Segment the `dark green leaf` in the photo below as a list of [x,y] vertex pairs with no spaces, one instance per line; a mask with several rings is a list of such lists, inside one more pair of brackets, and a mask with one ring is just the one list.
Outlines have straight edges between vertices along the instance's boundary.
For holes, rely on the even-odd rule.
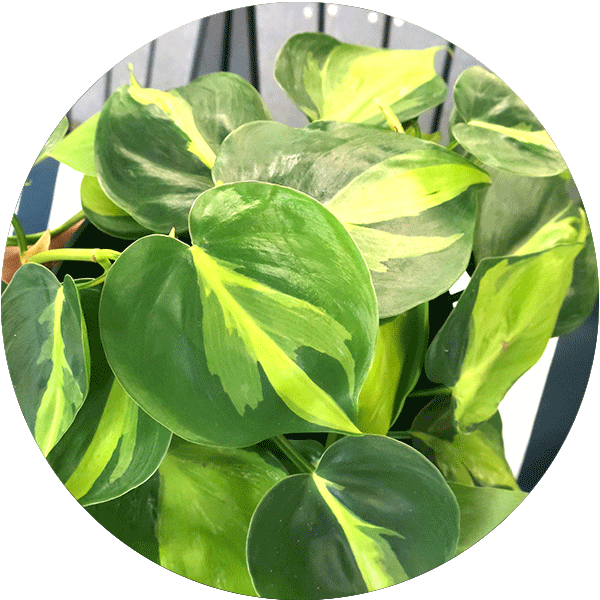
[[377,101],[390,107],[400,121],[405,121],[441,103],[445,99],[446,89],[444,81],[436,72],[434,66],[435,55],[442,47],[437,47],[420,50],[395,50],[365,47],[342,43],[327,35],[320,33],[301,33],[290,38],[281,50],[276,60],[275,77],[289,96],[311,120],[333,120],[382,124],[385,120]]
[[276,123],[261,122],[246,125],[233,132],[224,142],[213,170],[214,181],[230,182],[244,180],[268,181],[303,191],[326,205],[346,227],[361,250],[371,272],[378,300],[380,318],[398,315],[439,295],[451,287],[465,270],[471,253],[475,213],[475,199],[489,181],[488,175],[463,158],[433,143],[379,128],[347,123],[316,123],[304,129],[295,129]]
[[135,242],[116,260],[105,282],[100,313],[102,336],[108,361],[125,390],[151,416],[181,437],[200,443],[243,447],[280,434],[330,430],[357,433],[358,394],[372,360],[378,324],[376,300],[364,259],[343,226],[315,200],[297,191],[266,183],[244,182],[216,187],[200,196],[190,214],[191,247],[171,237],[152,235]]
[[106,361],[100,340],[98,325],[99,288],[81,290],[81,301],[89,338],[92,373],[89,392],[85,401],[72,424],[48,456],[49,463],[70,492],[84,505],[99,503],[118,497],[147,480],[159,466],[168,448],[171,438],[171,433],[153,420],[130,399],[116,380]]
[[545,177],[559,174],[567,168],[558,150],[541,124],[518,96],[501,80],[477,65],[466,70],[459,76],[454,89],[454,99],[457,112],[452,129],[452,134],[463,147],[486,165],[524,175],[535,177]]
[[269,491],[259,505],[252,519],[248,536],[248,566],[256,589],[261,596],[269,598],[316,599],[353,595],[388,587],[437,567],[454,555],[458,537],[459,515],[456,500],[437,469],[419,453],[403,443],[381,436],[346,437],[326,449],[314,474],[293,475],[282,481]]
[[73,421],[87,394],[90,376],[89,351],[85,325],[82,315],[77,289],[71,277],[67,275],[62,285],[50,271],[41,265],[31,263],[18,269],[2,297],[2,330],[9,371],[15,391],[26,421],[39,447],[46,456],[64,434]]
[[286,475],[282,469],[270,464],[253,451],[247,450],[203,447],[175,440],[155,476],[146,483],[114,501],[89,507],[90,514],[112,533],[135,550],[166,568],[195,581],[227,591],[252,596],[256,595],[246,566],[246,540],[249,523],[256,506],[268,490]]

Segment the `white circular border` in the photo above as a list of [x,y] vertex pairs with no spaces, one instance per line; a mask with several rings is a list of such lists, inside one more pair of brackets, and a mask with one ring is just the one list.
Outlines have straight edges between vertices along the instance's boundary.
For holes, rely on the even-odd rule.
[[[520,94],[549,132],[568,163],[584,201],[596,240],[600,239],[600,217],[597,202],[597,156],[596,145],[598,82],[593,69],[597,38],[595,9],[587,0],[572,0],[561,7],[538,1],[508,0],[495,4],[472,0],[431,0],[399,6],[397,2],[356,1],[351,4],[399,17],[451,40],[493,70]],[[100,75],[136,48],[174,28],[208,14],[241,6],[240,2],[213,3],[183,0],[155,5],[127,0],[107,0],[93,4],[70,0],[60,0],[50,3],[22,3],[5,10],[0,52],[2,59],[2,222],[8,230],[10,216],[31,165],[50,132],[72,104]],[[0,364],[3,397],[0,407],[0,454],[3,466],[0,512],[3,523],[3,589],[12,597],[125,599],[130,595],[149,599],[201,595],[212,600],[224,599],[226,594],[197,584],[157,567],[117,541],[90,518],[54,476],[34,444],[17,405],[3,357]],[[410,593],[464,600],[465,592],[488,599],[532,596],[552,600],[595,589],[598,525],[595,444],[600,416],[597,400],[599,369],[596,361],[586,396],[572,430],[549,471],[523,505],[504,524],[463,555],[425,575],[394,588],[373,593],[382,599]]]

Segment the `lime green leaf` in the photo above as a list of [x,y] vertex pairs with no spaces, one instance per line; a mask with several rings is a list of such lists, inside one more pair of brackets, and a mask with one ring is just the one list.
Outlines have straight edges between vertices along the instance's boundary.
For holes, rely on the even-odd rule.
[[435,55],[442,47],[437,47],[420,50],[401,50],[377,49],[341,43],[330,36],[319,33],[301,33],[290,38],[279,53],[275,67],[275,77],[289,96],[311,120],[332,120],[380,124],[386,121],[380,109],[379,104],[388,105],[400,121],[405,121],[441,103],[445,99],[446,87],[444,81],[434,70]]
[[105,283],[100,314],[101,331],[108,361],[125,390],[148,414],[181,437],[200,443],[242,447],[284,433],[331,430],[357,434],[358,393],[367,375],[373,354],[377,330],[376,300],[364,259],[343,226],[315,200],[297,191],[266,183],[244,182],[219,186],[200,195],[190,214],[191,247],[168,236],[148,236],[132,244],[113,265]]
[[300,190],[321,202],[341,220],[361,250],[371,272],[378,300],[380,318],[395,316],[436,297],[451,287],[465,270],[471,254],[476,198],[489,182],[489,176],[470,162],[439,146],[407,135],[374,127],[347,123],[316,123],[304,129],[294,129],[280,124],[263,122],[245,125],[229,135],[223,144],[213,170],[213,179],[228,182],[247,180],[268,181]]
[[247,121],[271,118],[256,90],[240,77],[227,73],[216,73],[203,76],[184,87],[167,92],[141,87],[133,80],[131,86],[123,86],[111,96],[100,113],[95,144],[96,166],[100,186],[108,198],[145,228],[156,232],[167,233],[174,227],[178,233],[185,231],[191,205],[199,194],[212,186],[210,173],[219,145],[229,132]]
[[360,393],[358,423],[360,429],[366,433],[386,434],[400,413],[406,397],[415,385],[421,373],[428,341],[428,304],[423,304],[381,325],[378,334],[373,362],[369,373]]
[[69,125],[67,117],[63,117],[42,148],[34,164],[37,164],[49,155],[50,151],[63,139],[67,132]]
[[576,205],[569,196],[565,180],[559,176],[544,178],[523,177],[507,172],[491,170],[492,184],[479,208],[474,247],[474,252],[477,260],[487,257],[530,253],[540,251],[564,243],[583,242],[583,248],[575,260],[570,287],[563,304],[552,336],[564,334],[574,330],[586,320],[592,310],[598,294],[598,272],[593,241],[586,216],[582,208]]
[[438,397],[421,410],[413,422],[410,432],[414,446],[425,454],[440,469],[446,480],[469,486],[498,486],[518,490],[518,485],[505,457],[502,433],[502,423],[498,411],[488,420],[480,424],[468,434],[457,432],[454,426],[452,408],[449,397]]
[[492,417],[506,393],[519,377],[535,364],[542,354],[553,332],[561,306],[568,291],[572,277],[574,260],[582,247],[581,242],[568,245],[560,245],[538,253],[508,257],[486,258],[480,262],[455,308],[436,336],[427,353],[425,367],[430,380],[442,383],[451,388],[455,407],[455,417],[459,432],[467,432],[476,425]]
[[460,535],[457,550],[457,555],[474,545],[494,529],[512,513],[527,496],[527,493],[517,490],[509,490],[490,487],[470,487],[451,482],[449,485],[456,497],[460,508]]
[[325,451],[314,473],[295,475],[283,480],[270,490],[258,506],[251,522],[248,537],[248,565],[258,595],[270,598],[330,598],[358,594],[387,587],[435,568],[453,556],[458,538],[458,509],[455,498],[437,470],[427,459],[405,444],[382,436],[344,437]]
[[46,155],[56,160],[65,164],[74,169],[92,177],[96,175],[94,159],[94,142],[98,120],[100,113],[97,113],[76,128],[53,147]]
[[524,175],[535,177],[545,177],[559,174],[567,168],[558,150],[541,124],[518,96],[501,80],[477,65],[466,70],[459,76],[454,89],[454,99],[457,112],[453,121],[452,134],[463,147],[486,165]]
[[62,285],[48,269],[34,263],[24,265],[17,271],[2,296],[2,330],[9,371],[16,394],[27,423],[45,457],[64,434],[73,421],[87,394],[89,382],[89,348],[77,290],[71,276],[66,276]]
[[147,480],[159,466],[171,442],[171,433],[154,421],[131,400],[114,377],[106,361],[100,340],[98,324],[98,310],[101,292],[98,288],[81,290],[81,301],[89,338],[92,370],[93,374],[88,395],[72,424],[48,456],[48,461],[57,475],[79,502],[84,505],[99,503],[116,498]]
[[232,449],[204,447],[175,440],[156,475],[143,485],[114,501],[89,507],[90,514],[117,537],[137,551],[171,571],[198,582],[227,591],[252,596],[256,596],[246,564],[246,537],[251,517],[257,505],[267,491],[285,476],[283,469],[268,463],[255,452],[248,449]]
[[81,197],[82,205],[85,215],[92,224],[100,230],[114,237],[129,239],[136,239],[152,232],[138,223],[125,211],[112,202],[106,195],[95,177],[84,175],[81,185]]

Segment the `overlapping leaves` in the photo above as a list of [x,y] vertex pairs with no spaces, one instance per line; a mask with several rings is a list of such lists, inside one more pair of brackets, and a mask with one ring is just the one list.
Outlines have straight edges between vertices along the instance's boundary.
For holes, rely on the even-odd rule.
[[383,129],[348,123],[316,123],[303,129],[295,129],[276,123],[259,122],[246,125],[233,132],[224,142],[213,169],[214,181],[261,180],[288,186],[304,192],[322,202],[345,226],[361,250],[370,269],[377,295],[380,318],[398,315],[447,291],[465,270],[471,253],[477,194],[490,182],[488,175],[470,162],[435,144]]
[[[327,430],[357,433],[358,395],[372,360],[377,330],[376,300],[363,257],[343,226],[315,200],[295,190],[265,183],[244,182],[216,187],[200,196],[189,216],[192,247],[167,236],[148,236],[132,244],[111,267],[104,288],[99,321],[108,362],[125,389],[151,416],[181,437],[200,443],[242,447],[282,433]],[[338,290],[346,290],[342,303]]]

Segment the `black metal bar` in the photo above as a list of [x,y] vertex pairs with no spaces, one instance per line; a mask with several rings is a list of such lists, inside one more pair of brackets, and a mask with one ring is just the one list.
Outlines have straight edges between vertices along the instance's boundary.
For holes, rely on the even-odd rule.
[[225,14],[223,29],[223,50],[221,67],[221,71],[229,71],[230,57],[230,42],[232,26],[233,16],[233,11],[229,9]]
[[157,40],[155,39],[150,42],[148,61],[146,73],[145,83],[145,87],[151,87],[152,83],[152,74],[154,65],[154,61],[156,52],[156,46]]
[[250,64],[251,84],[260,92],[259,67],[259,59],[257,38],[256,21],[255,6],[249,6],[247,9],[247,20],[249,36],[250,54]]
[[[453,56],[455,50],[455,46],[452,42],[448,42],[442,76],[445,82],[448,83],[449,77],[450,72],[452,64]],[[440,104],[436,109],[432,125],[432,132],[436,132],[439,128],[441,119],[442,112],[444,104]]]
[[383,32],[382,47],[387,48],[389,47],[390,35],[391,30],[392,18],[390,15],[386,15],[385,20]]
[[108,99],[111,94],[112,82],[112,69],[108,71],[107,71],[105,75],[104,96],[104,102]]
[[325,3],[319,3],[318,24],[318,31],[322,33],[325,31]]
[[200,74],[200,66],[207,34],[208,27],[211,17],[212,16],[208,16],[203,18],[200,26],[193,58],[192,67],[190,73],[190,81],[196,79]]

